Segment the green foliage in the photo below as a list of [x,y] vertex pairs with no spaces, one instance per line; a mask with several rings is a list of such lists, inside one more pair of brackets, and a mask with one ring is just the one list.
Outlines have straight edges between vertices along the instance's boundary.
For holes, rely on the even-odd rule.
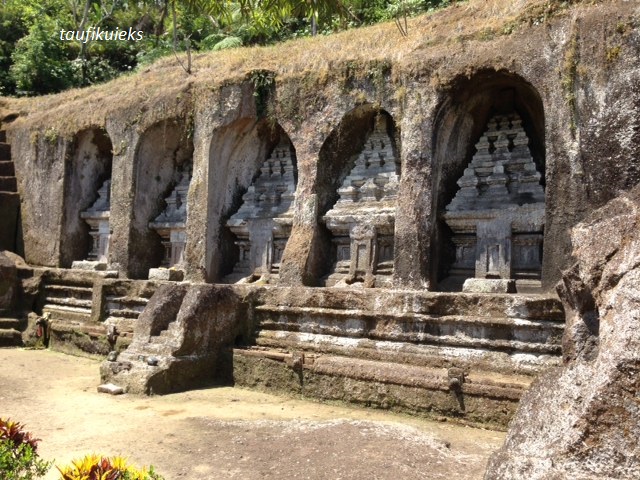
[[[56,92],[72,87],[84,86],[106,81],[175,52],[218,50],[246,45],[265,44],[317,34],[324,35],[343,29],[394,19],[400,24],[399,19],[446,5],[451,0],[143,0],[134,2],[118,0],[0,0],[0,95],[36,95]],[[60,30],[73,31],[99,26],[102,30],[131,29],[144,33],[140,41],[94,40],[84,43],[74,40],[60,40]]]
[[214,45],[214,46],[210,49],[214,51],[226,49],[235,48],[242,46],[242,38],[230,36],[225,38],[219,42]]
[[38,22],[30,27],[28,35],[18,41],[12,55],[13,64],[10,68],[10,73],[16,85],[16,91],[25,95],[30,95],[55,92],[61,91],[74,85],[74,72],[68,57],[70,53],[65,44],[57,39],[55,25],[49,22]]
[[124,458],[120,457],[105,457],[93,454],[74,461],[69,465],[62,468],[57,467],[61,474],[61,480],[164,480],[163,477],[156,473],[152,466],[148,469],[140,469],[128,464]]
[[250,77],[254,87],[254,91],[253,95],[256,103],[256,109],[258,117],[262,117],[266,116],[268,108],[268,104],[275,85],[275,73],[267,70],[256,70],[250,73]]
[[49,469],[51,464],[39,458],[37,454],[37,444],[38,440],[33,438],[29,432],[24,431],[23,425],[6,419],[0,418],[0,477],[4,480],[31,480],[43,477]]

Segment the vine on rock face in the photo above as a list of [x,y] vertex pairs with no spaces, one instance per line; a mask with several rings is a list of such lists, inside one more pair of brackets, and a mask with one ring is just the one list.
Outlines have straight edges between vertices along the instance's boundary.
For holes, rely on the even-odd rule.
[[254,88],[253,96],[255,100],[257,117],[262,118],[267,115],[269,102],[272,97],[272,94],[275,87],[275,73],[268,70],[255,70],[250,73],[250,78]]

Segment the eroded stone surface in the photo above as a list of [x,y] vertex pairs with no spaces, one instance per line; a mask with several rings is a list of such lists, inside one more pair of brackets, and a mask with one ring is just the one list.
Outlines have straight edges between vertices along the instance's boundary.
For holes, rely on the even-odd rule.
[[513,421],[505,445],[491,458],[485,480],[601,479],[605,478],[634,479],[640,477],[640,464],[636,461],[640,455],[640,409],[638,402],[640,381],[640,185],[609,203],[572,230],[573,254],[577,261],[574,267],[564,272],[559,291],[567,313],[567,327],[563,342],[564,366],[542,376],[524,397]]

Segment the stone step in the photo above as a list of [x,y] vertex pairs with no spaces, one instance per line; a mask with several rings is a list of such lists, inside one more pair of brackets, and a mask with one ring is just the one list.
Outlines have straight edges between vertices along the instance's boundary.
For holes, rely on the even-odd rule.
[[50,312],[52,320],[58,320],[64,322],[68,321],[77,322],[81,322],[81,323],[90,321],[91,317],[91,310],[90,308],[68,305],[52,304],[51,303],[43,305],[43,313]]
[[0,347],[7,347],[22,346],[22,338],[21,334],[18,330],[11,328],[0,328]]
[[268,309],[262,309],[257,318],[261,334],[266,331],[328,335],[353,339],[365,338],[378,341],[395,341],[422,344],[437,344],[468,347],[476,345],[480,348],[493,348],[503,350],[535,351],[539,353],[560,353],[561,338],[564,330],[564,324],[550,321],[532,320],[504,317],[446,316],[391,314],[382,314],[374,319],[362,312],[337,311],[330,315],[329,312],[308,311],[303,308],[296,311],[289,310],[286,315],[275,315]]
[[151,342],[155,337],[151,337],[150,341],[150,342],[142,345],[138,345],[137,351],[132,353],[148,356],[150,355],[159,356],[170,356],[173,350],[173,347],[162,342],[159,343]]
[[0,161],[6,161],[11,160],[11,149],[10,145],[4,142],[0,142]]
[[58,284],[53,284],[49,283],[44,286],[47,297],[67,298],[71,297],[81,299],[88,300],[92,299],[93,293],[93,288],[90,286],[81,286]]
[[0,191],[9,192],[17,192],[17,182],[15,176],[0,176]]
[[11,329],[20,330],[21,324],[22,326],[22,321],[18,319],[14,318],[0,318],[0,329]]
[[559,354],[552,354],[542,351],[524,351],[502,350],[470,342],[454,346],[443,344],[415,344],[406,342],[378,341],[365,338],[358,339],[303,333],[294,333],[271,331],[261,331],[255,340],[255,346],[263,348],[306,352],[312,354],[326,354],[337,355],[388,362],[401,362],[415,366],[436,367],[480,368],[490,371],[505,373],[518,373],[524,375],[534,375],[547,368],[560,364]]
[[138,318],[142,311],[127,309],[116,309],[108,308],[107,311],[109,317],[114,317],[128,319],[132,319],[134,320]]
[[168,352],[175,350],[176,347],[172,341],[171,337],[168,337],[160,335],[158,336],[154,336],[150,337],[149,344],[151,344],[165,347]]
[[107,302],[121,305],[134,306],[139,306],[144,308],[148,304],[149,299],[144,297],[115,297],[107,296]]
[[13,162],[11,161],[0,161],[0,177],[11,177],[15,176],[15,167]]
[[264,349],[233,349],[233,377],[236,385],[295,393],[327,401],[341,401],[411,413],[431,417],[448,417],[471,423],[505,427],[515,411],[520,397],[532,381],[532,377],[510,374],[503,374],[477,369],[468,371],[458,390],[451,377],[459,378],[460,370],[408,365],[400,363],[376,361],[328,355],[309,355]]
[[504,317],[534,320],[545,320],[563,323],[565,318],[561,302],[556,297],[539,295],[497,294],[443,293],[428,292],[422,295],[412,295],[407,292],[392,292],[384,290],[377,293],[368,291],[372,289],[330,288],[317,288],[317,292],[305,290],[301,291],[299,296],[288,299],[286,303],[266,303],[255,308],[259,312],[267,312],[274,315],[338,318],[358,318],[394,320],[400,318],[412,318],[419,314],[431,317],[440,316]]
[[90,300],[81,299],[73,297],[69,297],[47,296],[45,299],[45,306],[64,306],[75,307],[91,311],[92,306],[93,302]]

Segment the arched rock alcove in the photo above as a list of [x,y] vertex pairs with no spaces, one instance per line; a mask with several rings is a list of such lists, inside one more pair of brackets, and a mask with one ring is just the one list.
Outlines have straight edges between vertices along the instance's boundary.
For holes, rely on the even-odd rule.
[[434,227],[431,244],[431,283],[445,290],[459,289],[462,285],[444,282],[456,258],[456,251],[452,240],[453,233],[444,220],[445,209],[452,201],[460,189],[458,183],[476,153],[476,144],[487,129],[489,121],[501,115],[517,114],[522,120],[522,126],[528,138],[528,147],[536,169],[541,174],[540,185],[545,186],[545,121],[542,100],[535,88],[520,76],[502,71],[482,71],[470,77],[460,76],[453,81],[436,114],[433,143],[433,209]]
[[[216,129],[212,134],[209,152],[207,218],[205,274],[208,282],[219,282],[232,273],[239,259],[240,250],[237,244],[239,239],[227,225],[228,221],[243,205],[243,197],[251,185],[261,175],[261,168],[275,148],[282,142],[291,144],[288,136],[280,126],[263,119],[246,117],[237,120],[226,126]],[[295,159],[295,149],[291,145],[292,153]]]
[[134,183],[135,188],[130,237],[130,254],[129,273],[132,278],[147,278],[150,269],[162,265],[165,252],[161,236],[148,225],[163,212],[166,206],[165,200],[186,172],[190,170],[192,164],[193,146],[187,127],[182,120],[174,119],[159,122],[147,129],[141,136],[135,155]]
[[[395,212],[395,196],[400,169],[397,134],[393,120],[387,112],[368,104],[359,106],[347,113],[339,124],[326,139],[320,151],[318,165],[317,184],[319,223],[319,238],[313,260],[314,271],[320,283],[330,286],[363,282],[363,286],[380,286],[383,278],[375,273],[381,273],[379,261],[389,257],[387,262],[383,262],[386,270],[384,277],[390,286],[393,260],[393,239]],[[358,215],[358,206],[369,211],[368,215]],[[394,186],[383,183],[389,181],[391,176]]]
[[60,253],[61,257],[60,263],[63,268],[70,268],[73,261],[87,259],[92,246],[92,239],[89,233],[90,229],[88,223],[81,218],[81,213],[91,207],[98,198],[98,191],[105,182],[111,178],[112,162],[112,143],[107,133],[104,129],[96,127],[83,130],[75,135],[69,154],[65,161],[64,200],[64,214]]

